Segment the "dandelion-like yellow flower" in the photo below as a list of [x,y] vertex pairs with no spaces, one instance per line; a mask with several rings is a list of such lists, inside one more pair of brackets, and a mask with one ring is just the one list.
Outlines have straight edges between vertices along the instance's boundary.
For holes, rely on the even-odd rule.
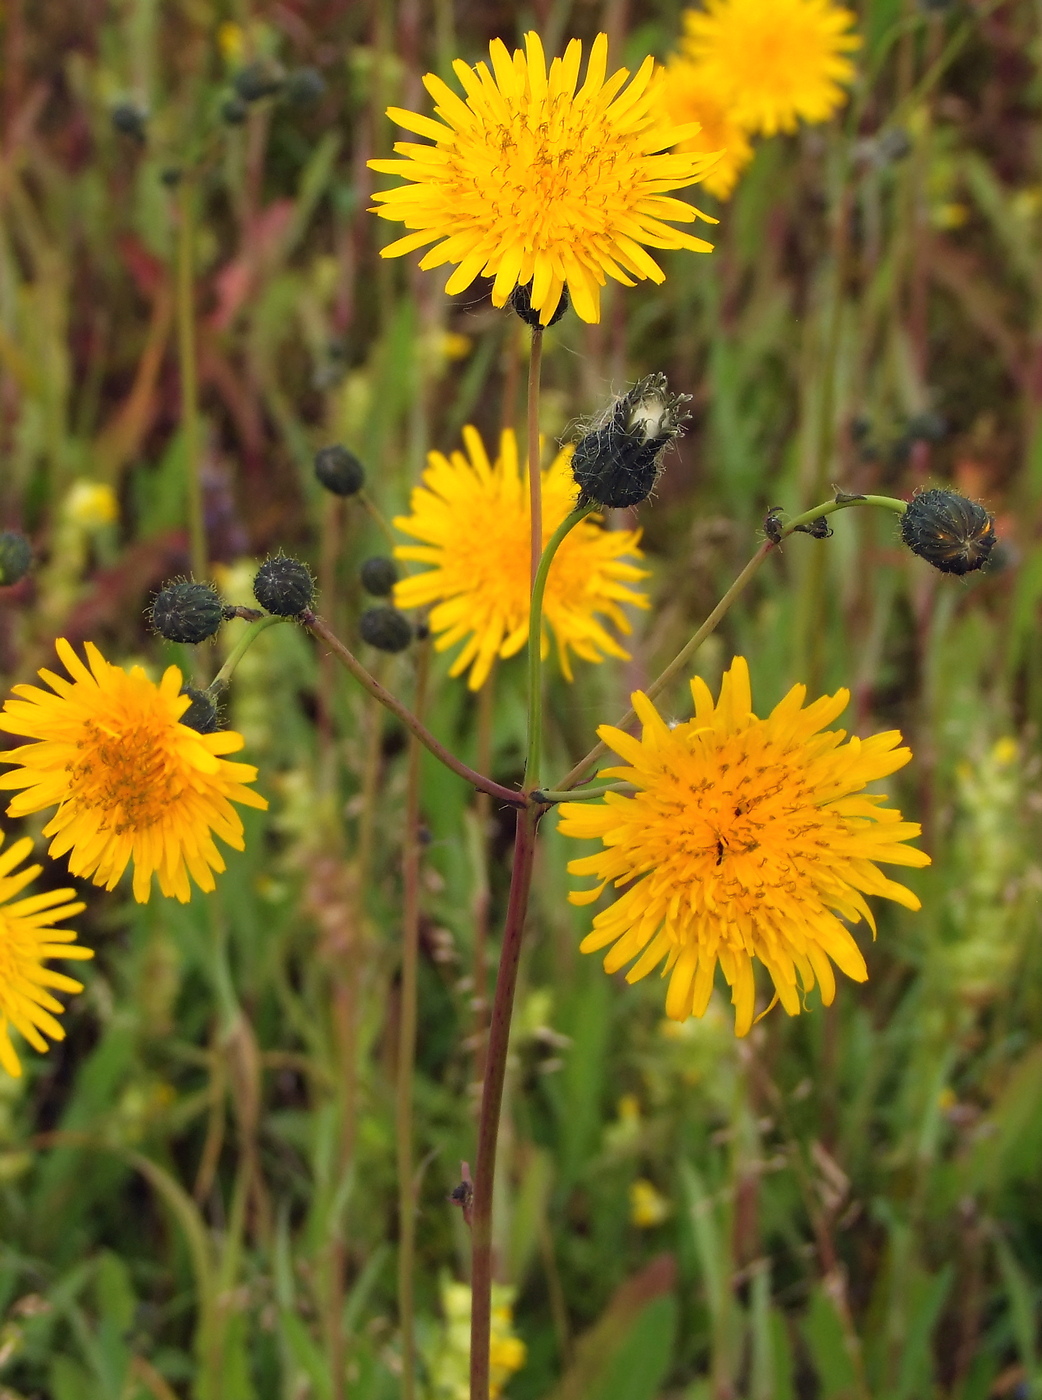
[[593,43],[583,85],[578,87],[582,47],[577,39],[547,68],[539,36],[528,33],[525,52],[510,53],[498,38],[490,44],[491,69],[483,61],[473,68],[458,59],[452,66],[466,94],[464,100],[433,73],[423,78],[440,121],[392,106],[387,113],[398,125],[427,138],[434,144],[397,143],[394,150],[405,159],[370,161],[371,168],[412,182],[374,196],[377,215],[404,223],[411,232],[380,251],[391,258],[434,244],[420,262],[421,269],[456,264],[445,290],[451,295],[465,290],[479,274],[494,278],[493,304],[503,306],[516,286],[531,283],[531,304],[545,326],[551,320],[566,285],[577,314],[587,322],[598,322],[600,290],[609,276],[629,287],[642,278],[662,282],[665,276],[646,248],[711,251],[709,243],[669,226],[709,217],[665,192],[696,184],[714,160],[700,153],[668,153],[668,149],[695,131],[667,123],[660,95],[664,76],[649,57],[629,82],[625,68],[607,78],[607,37],[600,33]]
[[569,836],[601,839],[605,850],[569,863],[571,873],[599,877],[598,889],[569,896],[573,904],[593,903],[608,882],[629,887],[611,907],[597,914],[581,949],[589,953],[613,943],[603,965],[613,973],[636,956],[626,980],[636,982],[665,959],[664,975],[670,976],[665,1013],[676,1021],[705,1013],[718,961],[732,990],[738,1036],[752,1026],[755,1000],[753,957],[765,964],[785,1011],[797,1016],[803,994],[818,982],[825,1005],[834,999],[833,963],[856,982],[868,978],[863,955],[841,919],[876,926],[864,894],[881,895],[914,910],[921,906],[914,893],[880,873],[875,862],[920,867],[930,864],[927,854],[901,844],[921,832],[863,787],[901,768],[911,756],[897,731],[844,741],[845,731],[821,731],[843,711],[850,697],[845,689],[803,708],[806,687],[796,685],[765,720],[753,714],[748,667],[740,656],[725,675],[716,705],[701,678],[691,680],[695,718],[670,729],[642,693],[632,699],[644,729],[640,740],[608,725],[598,734],[628,765],[604,771],[637,786],[636,796],[608,793],[602,803],[563,803],[560,829]]
[[701,130],[678,145],[680,150],[702,153],[719,153],[719,159],[703,178],[704,188],[718,199],[725,200],[729,198],[741,173],[752,159],[754,152],[746,130],[736,118],[733,103],[725,92],[712,84],[705,69],[675,54],[668,62],[665,101],[670,118],[679,125],[697,122]]
[[133,859],[133,893],[137,902],[148,902],[154,873],[164,894],[188,902],[191,877],[203,892],[215,889],[213,872],[226,869],[210,831],[237,850],[243,849],[243,825],[231,802],[266,809],[266,800],[243,785],[255,781],[257,769],[221,757],[241,749],[244,739],[233,731],[202,734],[178,722],[191,703],[178,668],[170,666],[157,686],[138,665],[128,672],[107,662],[89,641],[86,646],[89,670],[63,638],[55,645],[72,681],[44,669],[39,673],[55,693],[20,684],[0,712],[0,729],[38,741],[0,754],[2,760],[17,767],[0,777],[0,789],[24,789],[6,808],[10,816],[22,816],[57,805],[58,810],[44,829],[53,858],[68,854],[70,872],[112,890]]
[[705,0],[705,10],[685,10],[682,46],[685,56],[700,68],[711,91],[729,95],[735,119],[751,131],[767,135],[794,130],[799,118],[814,124],[828,120],[847,98],[842,85],[852,82],[856,70],[846,55],[860,46],[860,38],[849,31],[857,19],[853,12],[828,0]]
[[[529,630],[531,518],[527,469],[521,470],[514,432],[502,433],[499,459],[491,465],[478,431],[468,425],[463,433],[467,454],[430,452],[421,485],[412,491],[410,516],[395,518],[395,527],[423,543],[396,547],[395,555],[434,566],[395,584],[395,602],[401,609],[433,605],[430,622],[438,651],[467,639],[449,672],[455,677],[470,668],[468,687],[478,690],[487,678],[495,658],[513,656],[525,645]],[[620,603],[648,608],[647,596],[626,586],[648,575],[622,557],[638,554],[639,531],[606,531],[588,517],[567,535],[551,564],[544,597],[542,650],[546,654],[552,632],[564,675],[571,680],[570,653],[597,663],[609,655],[624,659],[628,656],[600,619],[628,634],[630,625]],[[572,447],[566,447],[542,475],[543,545],[575,506],[577,487],[569,469]]]
[[[77,993],[83,990],[81,982],[43,966],[51,958],[83,960],[93,957],[91,949],[72,945],[77,935],[72,929],[54,927],[55,923],[74,916],[85,908],[71,889],[53,890],[12,901],[43,869],[39,864],[15,871],[32,849],[32,840],[23,837],[0,855],[0,1064],[11,1076],[19,1077],[23,1070],[9,1035],[13,1026],[36,1051],[45,1052],[48,1048],[44,1034],[55,1040],[63,1040],[66,1032],[54,1017],[64,1009],[48,989]],[[0,832],[0,847],[5,838]]]

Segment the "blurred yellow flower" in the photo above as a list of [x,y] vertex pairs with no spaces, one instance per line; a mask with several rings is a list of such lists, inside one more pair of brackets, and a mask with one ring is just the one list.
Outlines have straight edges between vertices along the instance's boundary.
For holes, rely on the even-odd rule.
[[[22,838],[0,854],[0,1066],[15,1078],[23,1071],[10,1037],[10,1027],[14,1027],[36,1051],[45,1052],[48,1048],[44,1034],[60,1042],[66,1034],[54,1015],[62,1013],[62,1006],[47,988],[76,994],[84,989],[79,981],[43,966],[52,958],[84,960],[94,957],[91,949],[72,945],[77,934],[71,929],[53,927],[55,923],[73,917],[85,908],[72,889],[58,889],[13,900],[43,870],[39,864],[15,871],[32,849],[32,839]],[[0,832],[0,847],[5,838]]]
[[224,21],[217,28],[217,44],[223,58],[229,63],[236,63],[242,58],[245,45],[245,35],[241,26],[233,21]]
[[[428,1350],[427,1360],[433,1400],[470,1400],[469,1378],[471,1293],[469,1285],[442,1278],[441,1298],[445,1321],[441,1334]],[[490,1398],[497,1400],[510,1376],[525,1365],[526,1346],[513,1332],[512,1307],[515,1290],[505,1285],[493,1284],[490,1347]]]
[[629,1188],[631,1222],[639,1228],[653,1228],[663,1223],[670,1213],[670,1202],[660,1193],[650,1181],[641,1178],[632,1182]]
[[65,499],[63,509],[67,520],[85,530],[95,530],[116,522],[119,514],[117,496],[110,485],[80,479],[72,485]]
[[581,951],[591,952],[614,944],[603,965],[611,974],[636,957],[626,980],[638,981],[664,960],[669,981],[665,1013],[676,1021],[705,1013],[718,961],[732,990],[738,1036],[749,1033],[755,1006],[754,956],[767,967],[778,999],[790,1015],[800,1014],[802,996],[819,982],[823,1002],[830,1005],[836,992],[832,963],[857,982],[868,978],[862,953],[842,921],[875,923],[863,894],[884,896],[914,910],[921,906],[914,893],[883,875],[874,862],[923,867],[930,857],[902,843],[921,834],[919,825],[880,805],[886,798],[862,793],[864,786],[903,767],[912,756],[896,730],[844,743],[845,731],[822,731],[849,703],[845,689],[803,708],[807,688],[796,685],[765,720],[753,714],[747,663],[737,656],[723,679],[717,704],[701,678],[691,680],[695,717],[670,729],[643,693],[632,697],[644,730],[640,740],[608,725],[597,732],[627,763],[600,774],[635,784],[634,797],[610,791],[601,802],[562,803],[560,830],[569,837],[601,839],[604,850],[569,863],[570,872],[599,878],[597,889],[569,895],[573,904],[593,903],[609,881],[627,890],[611,907],[597,914]]
[[45,669],[38,672],[55,694],[30,685],[16,685],[0,716],[0,729],[39,741],[0,753],[0,761],[17,766],[0,777],[0,789],[25,789],[8,804],[7,815],[18,817],[58,806],[43,834],[53,838],[48,853],[55,858],[68,853],[70,872],[112,890],[133,859],[133,894],[138,902],[148,902],[154,872],[164,895],[190,900],[190,877],[204,892],[215,889],[214,873],[226,868],[210,831],[237,850],[243,849],[243,825],[231,802],[266,809],[267,801],[243,785],[255,781],[258,770],[220,757],[243,747],[242,736],[229,730],[202,735],[179,721],[191,703],[178,668],[168,667],[158,687],[138,665],[128,672],[107,662],[89,641],[86,645],[89,670],[63,638],[55,646],[72,682]]
[[579,318],[592,323],[600,319],[600,290],[609,276],[629,287],[637,280],[664,281],[664,274],[645,248],[710,251],[712,245],[669,226],[708,217],[665,192],[695,184],[712,162],[699,153],[665,153],[692,132],[666,124],[661,98],[663,76],[649,56],[627,86],[628,69],[607,77],[607,35],[599,34],[593,42],[583,85],[577,89],[583,47],[577,39],[547,68],[539,36],[528,32],[524,50],[510,53],[498,38],[490,44],[490,62],[473,67],[458,59],[452,65],[466,96],[463,100],[434,73],[423,78],[440,121],[395,107],[387,109],[392,121],[434,143],[397,142],[394,150],[404,159],[369,161],[371,168],[412,182],[375,195],[374,212],[413,231],[381,250],[383,257],[397,257],[434,243],[420,262],[421,269],[456,264],[445,288],[450,295],[465,290],[480,275],[494,278],[492,303],[503,306],[516,286],[531,283],[531,305],[548,325],[566,287]]
[[701,129],[678,145],[679,150],[708,154],[719,153],[719,158],[703,177],[702,184],[709,193],[722,200],[729,198],[740,174],[751,160],[754,152],[746,130],[735,118],[733,106],[726,93],[713,86],[705,69],[675,54],[668,61],[665,100],[670,119],[678,125],[697,122]]
[[847,99],[843,86],[853,81],[856,70],[847,55],[859,47],[860,38],[849,31],[857,20],[853,11],[826,0],[705,0],[705,9],[684,11],[685,34],[680,42],[684,56],[700,68],[711,91],[729,96],[735,119],[752,132],[768,135],[793,131],[799,119],[815,124],[829,119]]
[[[420,485],[411,492],[411,515],[395,518],[395,527],[422,543],[395,547],[396,556],[433,566],[395,584],[395,602],[400,609],[434,605],[429,620],[439,651],[466,640],[449,673],[455,677],[469,668],[468,686],[476,691],[486,680],[496,657],[511,657],[525,645],[529,629],[531,520],[527,470],[521,470],[514,432],[502,433],[499,458],[491,465],[478,431],[469,425],[462,431],[467,452],[431,453]],[[554,635],[562,671],[571,680],[570,652],[595,663],[610,655],[625,659],[627,654],[599,619],[604,618],[625,634],[632,630],[620,603],[648,608],[647,597],[627,586],[648,574],[622,557],[638,555],[639,531],[607,531],[588,517],[565,538],[550,568],[544,601],[543,654],[549,650],[549,632]],[[561,451],[542,476],[543,544],[573,509],[578,491],[569,468],[572,448]]]

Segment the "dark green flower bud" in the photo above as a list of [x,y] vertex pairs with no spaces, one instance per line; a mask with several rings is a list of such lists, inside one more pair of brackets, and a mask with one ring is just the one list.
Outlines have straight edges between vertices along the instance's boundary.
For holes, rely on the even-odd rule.
[[660,472],[660,454],[682,432],[681,425],[689,415],[680,411],[690,396],[670,394],[665,375],[657,372],[642,379],[610,408],[604,421],[579,440],[572,457],[571,470],[580,489],[578,504],[580,508],[594,503],[609,507],[624,507],[638,504],[650,496]]
[[315,595],[315,585],[311,571],[305,563],[290,557],[279,555],[264,562],[256,574],[253,585],[254,597],[268,612],[279,616],[292,617],[298,616],[312,605]]
[[144,144],[147,134],[147,114],[135,104],[129,101],[121,101],[112,108],[110,114],[113,127],[118,132],[140,143]]
[[901,535],[904,542],[913,552],[943,572],[962,576],[985,566],[996,543],[994,516],[982,506],[952,491],[945,489],[931,489],[914,496],[901,518]]
[[28,572],[33,560],[32,548],[27,538],[18,532],[5,531],[0,534],[0,586],[10,586],[19,582]]
[[213,733],[221,729],[220,716],[217,705],[206,691],[190,686],[184,686],[180,694],[190,696],[191,703],[180,718],[179,722],[201,734]]
[[392,559],[385,556],[374,556],[364,561],[360,568],[360,580],[365,591],[374,596],[383,597],[389,595],[398,579],[398,570]]
[[315,475],[321,485],[334,494],[347,497],[357,494],[365,486],[366,474],[363,465],[355,455],[342,445],[334,444],[322,448],[315,454],[314,465]]
[[159,178],[162,184],[168,188],[176,188],[180,183],[183,177],[182,171],[179,167],[173,166],[168,166],[160,171]]
[[251,63],[236,73],[232,81],[236,92],[243,101],[251,103],[273,95],[281,90],[284,80],[281,74],[273,65],[262,60],[258,60]]
[[224,99],[220,109],[222,120],[229,126],[241,125],[246,121],[248,114],[248,105],[237,93]]
[[232,612],[226,608],[217,592],[210,584],[187,581],[168,584],[155,596],[151,611],[151,622],[156,633],[172,642],[192,644],[199,643],[215,635],[223,622]]
[[359,620],[359,634],[367,644],[383,651],[394,653],[401,652],[409,646],[413,639],[413,630],[409,621],[403,613],[391,606],[379,606],[364,610]]
[[307,106],[319,100],[325,94],[326,84],[320,73],[314,67],[302,67],[291,72],[286,79],[284,93],[285,100],[295,106]]
[[[536,328],[540,326],[540,311],[533,308],[531,301],[531,283],[516,286],[509,299],[511,307],[522,320],[531,327]],[[570,299],[566,285],[562,290],[558,305],[547,324],[547,328],[558,323],[570,308]]]

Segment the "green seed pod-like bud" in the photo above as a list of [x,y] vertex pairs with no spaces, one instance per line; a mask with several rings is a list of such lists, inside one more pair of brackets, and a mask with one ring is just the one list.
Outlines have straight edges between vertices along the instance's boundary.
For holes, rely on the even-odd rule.
[[154,630],[168,641],[191,644],[199,643],[215,635],[229,613],[217,592],[211,584],[183,581],[167,585],[156,596],[152,606],[151,619]]
[[314,579],[308,566],[300,560],[280,555],[263,562],[255,577],[253,587],[255,598],[267,611],[278,616],[297,617],[312,605],[315,595]]
[[324,488],[335,494],[346,497],[357,494],[365,485],[366,475],[363,465],[355,455],[342,445],[336,444],[324,447],[317,452],[314,461],[315,476]]
[[252,103],[279,92],[283,85],[283,77],[273,65],[261,60],[249,64],[238,72],[233,79],[233,86],[240,97],[247,103]]
[[[522,320],[531,327],[536,328],[540,326],[540,311],[533,308],[531,301],[531,283],[516,286],[510,297],[510,306]],[[559,303],[547,324],[547,328],[558,323],[570,308],[570,299],[566,285],[562,289]]]
[[901,535],[904,542],[913,552],[943,572],[962,575],[978,570],[985,565],[996,543],[994,516],[982,506],[947,489],[930,489],[915,496],[901,518]]
[[144,144],[147,134],[147,114],[131,101],[120,101],[111,110],[111,119],[114,129],[140,143]]
[[413,639],[413,629],[408,620],[402,612],[390,606],[380,606],[364,610],[359,620],[359,633],[364,641],[375,648],[392,653],[400,652],[407,648]]
[[384,597],[389,595],[398,579],[398,570],[393,561],[385,556],[375,556],[363,561],[360,570],[360,580],[365,591],[374,596]]
[[577,444],[571,462],[571,470],[580,489],[578,507],[596,504],[611,507],[624,507],[639,504],[650,495],[660,472],[659,455],[682,431],[681,425],[689,415],[680,411],[690,396],[670,394],[665,375],[657,373],[645,377],[611,407],[601,425],[586,434]]
[[191,703],[179,719],[182,724],[202,734],[211,734],[221,728],[219,711],[213,700],[207,692],[191,686],[185,686],[180,693],[190,696]]
[[291,72],[286,79],[284,94],[286,101],[295,106],[306,106],[320,99],[325,93],[326,85],[322,76],[314,67],[302,67]]
[[0,532],[0,586],[10,586],[20,581],[27,573],[32,563],[33,556],[31,546],[25,536],[13,531]]

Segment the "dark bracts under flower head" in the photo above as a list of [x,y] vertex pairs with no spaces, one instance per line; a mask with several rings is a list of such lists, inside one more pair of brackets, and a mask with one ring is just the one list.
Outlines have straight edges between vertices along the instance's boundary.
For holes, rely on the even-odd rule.
[[[531,282],[516,286],[510,297],[510,306],[523,322],[534,329],[540,326],[540,311],[532,307],[531,298]],[[567,287],[564,287],[557,307],[545,328],[556,325],[571,307]]]
[[903,541],[913,552],[943,572],[964,575],[982,568],[988,560],[996,541],[994,516],[982,506],[952,491],[945,489],[930,489],[915,496],[901,518],[901,533]]
[[189,695],[191,703],[180,718],[180,723],[203,735],[216,732],[222,728],[219,710],[213,699],[206,691],[190,686],[183,686],[181,693]]
[[254,579],[253,588],[255,598],[270,614],[286,617],[297,617],[310,607],[315,597],[314,579],[308,566],[301,561],[284,555],[279,555],[265,561],[260,567]]
[[15,531],[5,531],[0,534],[0,587],[10,586],[20,581],[30,569],[33,557],[31,545],[25,536]]
[[225,606],[216,590],[210,584],[183,580],[166,585],[156,596],[151,609],[151,620],[155,632],[169,641],[188,644],[199,643],[215,635],[225,619],[233,615],[233,611]]
[[665,374],[657,373],[644,377],[611,407],[604,422],[584,435],[577,444],[571,463],[572,472],[580,489],[578,508],[594,504],[610,507],[624,507],[639,504],[650,495],[660,471],[659,455],[682,431],[681,425],[689,415],[681,411],[690,396],[670,394]]

